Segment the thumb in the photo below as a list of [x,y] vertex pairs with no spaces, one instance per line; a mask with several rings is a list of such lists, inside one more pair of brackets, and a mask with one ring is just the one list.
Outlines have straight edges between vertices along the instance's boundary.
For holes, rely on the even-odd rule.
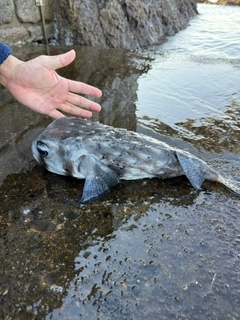
[[43,56],[40,58],[44,58],[44,65],[50,69],[55,70],[66,66],[70,64],[75,58],[76,54],[74,50],[71,50],[67,52],[66,53],[53,56]]

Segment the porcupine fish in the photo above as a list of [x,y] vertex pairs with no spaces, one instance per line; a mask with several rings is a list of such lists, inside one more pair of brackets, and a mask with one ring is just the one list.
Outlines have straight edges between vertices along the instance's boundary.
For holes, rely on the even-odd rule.
[[37,162],[45,167],[48,171],[61,175],[67,175],[75,177],[79,179],[85,179],[83,191],[80,203],[86,203],[101,199],[108,191],[112,187],[119,183],[121,179],[128,180],[132,180],[157,177],[163,179],[186,175],[192,185],[195,189],[199,190],[205,180],[220,182],[236,194],[240,195],[240,187],[237,182],[224,178],[202,160],[186,151],[172,147],[165,143],[145,135],[120,128],[116,128],[96,122],[91,122],[84,119],[69,117],[63,117],[53,121],[33,142],[32,147],[33,155]]

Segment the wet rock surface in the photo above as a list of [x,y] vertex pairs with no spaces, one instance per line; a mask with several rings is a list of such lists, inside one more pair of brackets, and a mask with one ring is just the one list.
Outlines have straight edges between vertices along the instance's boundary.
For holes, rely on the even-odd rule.
[[[70,178],[53,175],[34,163],[31,153],[31,141],[51,120],[31,112],[12,99],[5,90],[1,87],[1,131],[0,152],[1,156],[0,217],[0,298],[1,304],[0,319],[139,319],[139,313],[145,319],[239,319],[239,258],[240,203],[238,198],[219,184],[204,183],[205,191],[195,192],[186,178],[182,177],[162,181],[157,179],[136,181],[124,181],[110,191],[105,198],[90,205],[79,205],[83,182]],[[103,89],[102,105],[103,112],[93,118],[105,123],[153,134],[145,128],[138,125],[135,114],[135,104],[138,77],[151,67],[152,56],[111,49],[77,48],[77,60],[59,73],[67,77],[83,81]],[[208,163],[227,177],[234,178],[239,176],[237,155],[220,152],[217,145],[205,141],[204,149],[209,147]],[[40,46],[14,48],[16,56],[26,59],[43,53],[45,49]],[[189,143],[182,141],[180,146],[198,155],[202,150]],[[180,145],[179,140],[166,136],[173,145]],[[51,48],[51,54],[63,52],[63,48]],[[228,132],[236,140],[239,134],[238,130]],[[156,131],[154,138],[163,138]],[[210,137],[215,137],[213,128]],[[216,142],[220,138],[216,132]]]
[[214,186],[211,193],[192,194],[189,183],[184,179],[175,179],[171,181],[161,181],[157,180],[123,183],[116,188],[102,201],[89,206],[79,206],[78,201],[82,186],[81,182],[54,176],[36,167],[29,173],[10,176],[2,186],[5,198],[1,205],[5,209],[1,216],[1,316],[3,320],[7,315],[11,319],[67,319],[84,318],[95,319],[96,317],[120,319],[125,318],[137,319],[140,310],[148,319],[179,317],[193,319],[218,318],[220,314],[229,315],[226,319],[238,318],[239,296],[238,276],[239,252],[238,248],[239,236],[238,228],[239,202],[221,188]]

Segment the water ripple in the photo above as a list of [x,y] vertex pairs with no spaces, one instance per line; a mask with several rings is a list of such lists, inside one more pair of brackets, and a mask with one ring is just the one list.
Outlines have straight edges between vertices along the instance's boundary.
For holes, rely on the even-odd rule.
[[[192,19],[190,26],[173,37],[169,37],[168,42],[160,46],[151,48],[155,53],[155,59],[150,70],[138,79],[138,91],[137,114],[139,122],[151,127],[153,122],[161,128],[163,122],[167,128],[173,129],[180,137],[192,140],[197,140],[207,138],[209,133],[221,132],[223,126],[228,126],[228,132],[235,130],[239,131],[238,119],[234,112],[240,108],[240,91],[239,87],[240,71],[240,26],[239,21],[240,7],[232,7],[209,5],[199,5],[199,15]],[[201,127],[201,131],[197,135],[196,127]],[[147,118],[152,120],[147,124]]]

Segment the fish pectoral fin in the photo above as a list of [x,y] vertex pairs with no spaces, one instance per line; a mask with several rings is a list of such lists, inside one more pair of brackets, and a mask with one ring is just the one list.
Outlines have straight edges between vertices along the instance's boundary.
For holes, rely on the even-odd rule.
[[82,197],[80,201],[81,204],[92,202],[101,198],[107,193],[109,189],[119,183],[120,179],[119,175],[111,169],[97,160],[94,156],[87,155],[81,157],[81,161],[79,165],[79,170],[84,176],[86,180],[85,181]]
[[201,189],[201,186],[205,179],[200,170],[198,166],[192,158],[188,157],[185,155],[177,152],[176,154],[180,164],[185,174],[194,188],[198,190]]
[[80,201],[81,204],[84,204],[98,200],[101,198],[107,193],[109,189],[105,183],[95,177],[87,177],[85,181],[82,197]]

